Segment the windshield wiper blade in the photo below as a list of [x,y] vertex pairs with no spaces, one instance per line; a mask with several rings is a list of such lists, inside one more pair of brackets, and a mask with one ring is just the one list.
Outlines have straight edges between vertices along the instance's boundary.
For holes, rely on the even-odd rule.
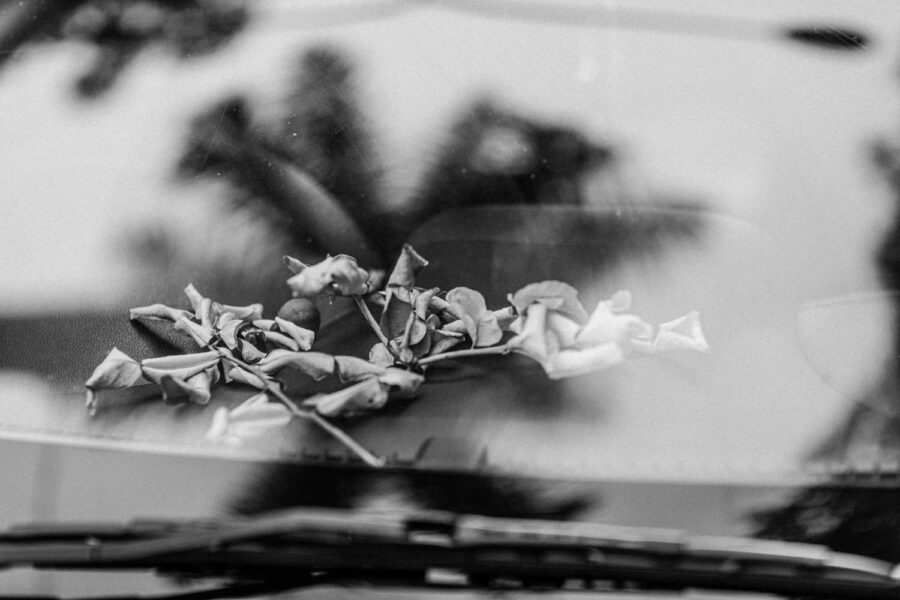
[[676,530],[623,527],[586,523],[509,519],[431,512],[365,512],[318,508],[301,508],[249,518],[194,521],[140,521],[123,525],[29,525],[0,532],[0,566],[81,569],[147,569],[190,577],[229,577],[236,580],[302,587],[319,584],[360,582],[410,587],[445,586],[515,589],[547,588],[584,589],[625,584],[650,589],[700,588],[837,598],[900,598],[900,584],[893,565],[865,557],[835,553],[821,546],[740,538],[695,536]]

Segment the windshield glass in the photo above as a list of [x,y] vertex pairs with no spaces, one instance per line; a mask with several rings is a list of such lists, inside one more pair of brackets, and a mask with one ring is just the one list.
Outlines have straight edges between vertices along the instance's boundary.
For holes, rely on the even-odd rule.
[[[88,2],[0,2],[0,137],[6,144],[0,175],[0,475],[18,485],[0,486],[0,526],[27,520],[199,517],[304,505],[429,508],[478,514],[564,518],[809,541],[900,563],[900,547],[858,542],[852,516],[858,502],[881,515],[898,480],[897,377],[897,127],[899,10],[893,2],[606,2],[390,1],[292,2],[89,0]],[[97,592],[90,582],[11,574],[11,585],[42,593]]]

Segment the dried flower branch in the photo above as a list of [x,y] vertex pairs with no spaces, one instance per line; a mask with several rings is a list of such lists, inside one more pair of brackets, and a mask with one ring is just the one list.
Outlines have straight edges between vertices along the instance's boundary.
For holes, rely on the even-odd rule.
[[[674,350],[708,351],[697,311],[654,328],[628,311],[631,295],[623,291],[602,302],[588,315],[571,286],[555,280],[533,283],[509,295],[510,306],[490,310],[480,292],[460,286],[444,294],[437,288],[423,289],[415,285],[416,275],[429,263],[407,244],[389,278],[380,321],[371,313],[362,294],[368,294],[373,286],[370,274],[347,255],[329,256],[316,265],[307,265],[287,256],[283,261],[294,274],[287,282],[303,306],[279,310],[279,315],[297,314],[301,322],[319,323],[310,299],[316,296],[352,295],[362,315],[378,339],[367,360],[351,356],[335,356],[314,350],[315,332],[281,316],[264,319],[262,305],[230,306],[211,301],[190,284],[185,290],[192,312],[157,304],[131,310],[131,318],[163,320],[195,343],[201,352],[136,361],[114,348],[86,382],[89,409],[96,411],[100,400],[111,404],[120,393],[122,402],[149,399],[148,385],[167,401],[188,401],[205,406],[211,399],[211,388],[218,383],[239,382],[261,391],[234,409],[216,409],[207,438],[218,443],[238,444],[298,417],[313,422],[372,467],[382,466],[385,461],[369,452],[326,418],[346,418],[381,409],[393,398],[414,398],[424,382],[430,366],[441,361],[518,352],[537,361],[550,379],[572,377],[619,364],[633,353],[651,354]],[[299,405],[285,394],[276,376],[287,367],[318,381],[330,376],[344,387],[304,399]],[[466,341],[469,348],[451,350]]]

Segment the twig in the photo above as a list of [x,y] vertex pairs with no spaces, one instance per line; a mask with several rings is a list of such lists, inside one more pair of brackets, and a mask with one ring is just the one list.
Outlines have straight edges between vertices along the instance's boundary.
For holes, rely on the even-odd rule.
[[357,305],[370,327],[376,335],[381,343],[388,351],[396,361],[401,362],[399,354],[391,346],[390,342],[375,319],[362,297],[358,295],[354,295],[353,297]]
[[343,431],[327,421],[315,412],[302,409],[280,390],[262,370],[230,355],[217,348],[213,347],[219,356],[260,379],[266,387],[266,391],[276,397],[294,416],[311,421],[344,445],[353,452],[368,465],[376,468],[385,466],[385,460],[372,454]]
[[401,344],[401,351],[405,350],[409,352],[413,327],[414,327],[417,317],[415,311],[411,311],[406,323]]
[[507,343],[503,345],[476,349],[471,349],[454,351],[427,357],[418,360],[418,366],[426,366],[444,360],[477,356],[496,355],[505,355],[513,350]]

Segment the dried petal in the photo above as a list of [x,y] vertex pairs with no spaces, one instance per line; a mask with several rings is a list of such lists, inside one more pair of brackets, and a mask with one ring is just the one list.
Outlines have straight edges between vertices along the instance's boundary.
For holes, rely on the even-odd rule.
[[169,356],[145,359],[139,362],[143,366],[161,370],[196,369],[200,370],[208,367],[216,363],[219,359],[219,355],[214,349],[209,351],[190,354],[174,355]]
[[399,338],[404,334],[409,317],[413,310],[408,300],[409,294],[398,294],[399,288],[391,288],[388,292],[387,301],[380,319],[380,327],[387,338],[391,340],[395,340]]
[[318,264],[306,267],[287,281],[295,297],[301,297],[310,298],[321,294],[345,296],[363,294],[369,292],[368,279],[368,272],[358,266],[356,259],[347,255],[329,256]]
[[248,341],[240,338],[237,342],[239,351],[243,360],[248,363],[255,364],[263,360],[267,356],[255,346],[255,345]]
[[447,300],[460,317],[474,346],[480,347],[493,345],[500,341],[502,335],[502,331],[497,323],[496,317],[492,311],[488,311],[484,298],[479,292],[466,287],[457,287],[447,293]]
[[100,410],[110,407],[116,407],[151,400],[159,400],[161,396],[159,387],[154,383],[139,383],[128,387],[110,389],[100,389],[88,388],[86,405],[90,415],[94,415]]
[[184,353],[194,353],[202,349],[202,345],[197,342],[194,337],[176,328],[176,323],[167,319],[152,317],[137,316],[132,322],[138,324],[159,339]]
[[435,330],[433,334],[433,341],[432,346],[429,351],[429,355],[436,355],[447,351],[461,343],[463,338],[462,334],[450,332],[446,332],[442,330]]
[[375,343],[370,350],[368,361],[373,364],[380,367],[391,367],[394,363],[394,357],[382,343]]
[[246,324],[238,319],[233,319],[220,324],[218,332],[219,336],[222,341],[229,349],[233,350],[237,349],[238,342],[237,337],[239,329]]
[[335,358],[328,354],[317,352],[296,352],[280,349],[274,349],[258,363],[260,368],[267,375],[273,374],[287,367],[297,370],[309,376],[315,380],[320,380],[335,372],[336,365]]
[[213,303],[213,309],[216,314],[231,313],[237,318],[246,321],[254,321],[262,318],[263,306],[260,302],[244,306],[236,306]]
[[555,310],[573,319],[578,323],[583,323],[589,317],[577,297],[577,290],[568,284],[558,281],[549,280],[527,285],[509,297],[509,301],[515,308],[519,314],[524,314],[530,304],[539,303],[547,305],[550,309]]
[[622,313],[630,303],[630,295],[623,296],[623,292],[619,292],[608,301],[600,302],[591,315],[588,321],[575,338],[574,344],[580,347],[593,346],[609,342],[626,343],[633,339],[649,339],[652,334],[652,327],[637,316],[627,313]]
[[104,359],[94,370],[84,385],[91,389],[122,388],[131,386],[143,381],[140,364],[122,352],[117,348],[113,348]]
[[669,322],[661,324],[653,345],[654,351],[663,351],[679,349],[692,350],[702,352],[706,352],[710,349],[700,325],[699,312],[693,311],[684,316]]
[[148,380],[159,383],[166,377],[178,380],[186,380],[195,375],[217,365],[220,359],[219,353],[211,352],[163,357],[143,360],[140,364],[143,376]]
[[172,308],[162,304],[157,303],[148,306],[133,308],[129,310],[129,319],[134,320],[143,317],[153,317],[165,319],[172,321],[176,321],[183,317],[190,319],[194,316],[191,312],[185,310]]
[[416,298],[414,304],[417,317],[423,321],[427,320],[429,316],[429,307],[433,298],[440,292],[440,288],[432,288],[427,290],[423,290]]
[[231,366],[227,372],[226,379],[251,386],[261,390],[266,390],[268,387],[268,382],[255,374],[235,366]]
[[415,275],[428,265],[428,261],[416,252],[410,244],[404,244],[400,254],[388,282],[388,287],[399,287],[411,290],[415,283]]
[[569,347],[574,345],[578,334],[582,329],[579,325],[569,318],[554,311],[550,311],[547,318],[547,327],[549,332],[554,336],[557,346],[562,348]]
[[205,297],[199,292],[195,286],[191,283],[186,286],[184,290],[185,295],[187,296],[190,303],[195,314],[199,313],[201,309],[201,304]]
[[515,308],[511,306],[500,309],[494,310],[493,313],[499,327],[505,332],[510,326],[518,317]]
[[461,315],[457,314],[453,309],[449,302],[443,298],[436,296],[430,299],[428,310],[431,312],[438,315],[445,323],[459,320]]
[[200,319],[199,320],[202,327],[212,328],[214,320],[213,309],[213,303],[211,299],[204,297],[200,303],[200,308],[196,312],[196,318]]
[[319,413],[328,417],[345,416],[359,412],[379,409],[385,405],[389,397],[388,386],[381,383],[373,376],[341,390],[328,394],[314,396],[304,401],[303,405],[313,408]]
[[510,340],[508,344],[513,351],[527,355],[543,365],[549,357],[546,327],[548,308],[544,303],[536,303],[530,305],[520,322],[521,332]]
[[402,397],[409,397],[414,396],[425,379],[422,375],[403,369],[395,368],[391,367],[386,369],[378,378],[379,382],[390,387],[391,391]]
[[293,257],[286,255],[282,258],[283,263],[292,273],[297,274],[299,273],[308,267],[308,265]]
[[339,355],[334,357],[338,377],[343,382],[352,382],[376,375],[380,375],[384,373],[385,369],[366,360],[356,357]]
[[292,351],[299,351],[300,347],[296,340],[284,334],[274,331],[263,331],[263,334],[266,341],[270,343]]
[[592,347],[578,350],[562,350],[551,355],[543,364],[546,373],[550,379],[559,379],[577,376],[616,365],[624,361],[625,354],[621,346],[615,343],[607,343]]
[[218,380],[218,369],[213,367],[186,378],[179,377],[171,374],[166,374],[161,377],[158,382],[162,390],[164,400],[169,401],[179,398],[185,398],[189,401],[201,405],[207,405],[211,398],[211,386]]
[[283,318],[277,317],[274,320],[280,330],[289,335],[292,339],[296,341],[300,349],[306,351],[310,350],[315,339],[315,332],[311,330],[301,327]]
[[200,346],[207,346],[211,343],[215,333],[211,327],[205,327],[186,318],[181,318],[175,322],[174,329],[188,335],[196,341]]

